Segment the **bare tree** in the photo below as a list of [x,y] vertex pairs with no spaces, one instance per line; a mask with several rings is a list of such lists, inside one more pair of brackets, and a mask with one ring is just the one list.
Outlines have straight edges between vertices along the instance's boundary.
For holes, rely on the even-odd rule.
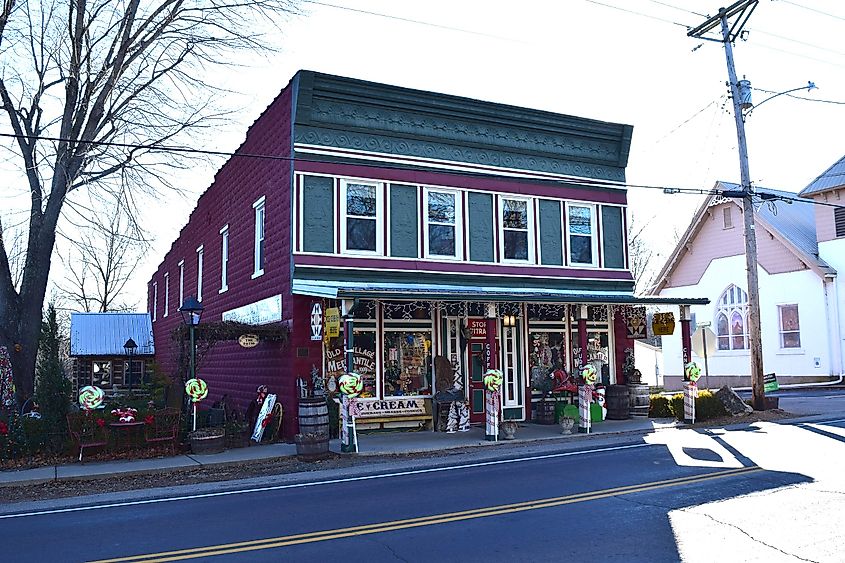
[[255,31],[261,23],[279,21],[280,17],[292,13],[294,0],[145,0],[0,0],[0,110],[14,134],[7,148],[16,158],[21,179],[30,196],[23,275],[19,288],[13,282],[8,249],[0,239],[0,344],[12,350],[12,368],[19,401],[32,393],[42,310],[57,230],[67,199],[76,191],[135,194],[152,193],[171,187],[166,168],[188,166],[187,154],[167,148],[181,142],[196,143],[196,133],[226,115],[213,109],[215,88],[203,78],[221,76],[214,67],[232,59],[234,52],[262,50],[272,44]]
[[629,264],[631,273],[635,281],[635,293],[639,294],[648,289],[655,274],[653,260],[655,257],[655,252],[645,239],[644,232],[650,222],[646,222],[642,224],[635,220],[635,216],[631,213],[628,225]]
[[59,287],[67,299],[80,310],[86,312],[127,311],[134,308],[134,304],[121,300],[123,292],[138,266],[140,254],[148,246],[126,214],[119,205],[112,205],[108,213],[99,213],[83,218],[91,224],[75,226],[75,236],[67,237],[71,250],[67,255],[61,254],[67,275]]

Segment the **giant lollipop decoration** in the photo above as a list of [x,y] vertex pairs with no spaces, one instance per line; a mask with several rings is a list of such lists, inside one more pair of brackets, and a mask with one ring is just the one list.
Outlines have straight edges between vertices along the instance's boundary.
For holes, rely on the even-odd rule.
[[197,408],[195,403],[202,401],[208,395],[208,386],[204,380],[197,378],[192,378],[187,381],[185,385],[186,394],[190,397],[193,405],[193,430],[196,430],[196,421],[197,417],[196,412]]
[[486,389],[491,392],[497,392],[500,388],[503,382],[503,375],[501,371],[496,369],[490,369],[483,375],[483,383]]
[[357,373],[352,372],[342,375],[339,379],[339,389],[341,393],[348,397],[353,398],[358,396],[363,390],[363,378]]
[[582,369],[581,374],[586,384],[591,385],[595,384],[598,380],[598,376],[596,368],[590,364]]
[[694,383],[700,378],[701,374],[701,369],[696,363],[691,361],[685,365],[685,374],[688,380]]
[[102,389],[96,386],[85,386],[80,391],[78,402],[81,408],[89,412],[102,404],[104,399],[104,393]]

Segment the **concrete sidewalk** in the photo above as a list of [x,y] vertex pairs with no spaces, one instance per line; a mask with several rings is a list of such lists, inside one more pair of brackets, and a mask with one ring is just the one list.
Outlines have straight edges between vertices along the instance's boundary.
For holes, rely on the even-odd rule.
[[[633,434],[644,434],[664,428],[672,428],[678,424],[674,419],[655,419],[640,418],[620,421],[605,421],[593,423],[591,435],[577,433],[577,427],[571,435],[562,435],[558,425],[541,425],[529,423],[520,423],[515,440],[495,442],[485,440],[484,428],[474,426],[467,432],[450,433],[426,431],[410,432],[406,431],[359,433],[359,456],[397,455],[440,451],[459,448],[492,446],[503,443],[510,444],[557,440],[563,442],[576,441],[594,435]],[[263,460],[296,455],[295,444],[280,443],[231,449],[218,454],[196,455],[188,454],[157,458],[76,463],[23,470],[0,471],[0,486],[41,483],[59,479],[86,479],[118,474],[129,475],[180,469]],[[339,439],[330,441],[330,451],[340,453]]]
[[[562,435],[558,425],[541,425],[530,423],[520,423],[515,440],[497,442],[485,441],[484,428],[472,427],[469,432],[452,434],[428,431],[408,432],[383,432],[359,434],[359,456],[397,455],[441,451],[459,448],[495,446],[499,444],[526,444],[556,441],[562,445],[572,445],[591,436],[603,436],[644,434],[676,427],[680,424],[673,419],[635,418],[621,421],[610,420],[594,423],[590,435],[580,434]],[[0,487],[51,481],[57,479],[84,479],[116,474],[137,474],[270,459],[296,455],[296,446],[292,444],[269,444],[227,450],[219,454],[199,455],[180,455],[160,458],[77,463],[24,470],[0,472]],[[817,390],[804,396],[790,396],[795,393],[777,393],[780,398],[780,408],[801,418],[785,419],[784,422],[806,422],[845,416],[845,392]],[[339,440],[331,440],[330,451],[340,452]],[[738,418],[735,423],[743,424],[743,418]]]

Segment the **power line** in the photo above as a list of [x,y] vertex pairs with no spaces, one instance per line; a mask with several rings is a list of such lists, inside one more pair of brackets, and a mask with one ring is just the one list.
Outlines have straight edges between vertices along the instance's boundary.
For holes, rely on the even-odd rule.
[[[122,148],[153,150],[161,152],[173,152],[181,154],[195,154],[211,156],[237,157],[292,162],[331,164],[340,164],[335,160],[323,160],[316,158],[307,158],[267,154],[232,152],[163,145],[148,145],[102,141],[90,141],[84,142],[74,139],[46,136],[21,135],[10,133],[0,133],[0,137],[84,144]],[[646,184],[636,184],[597,179],[569,179],[551,178],[540,173],[523,172],[517,177],[507,174],[491,172],[462,172],[463,175],[467,175],[501,179],[521,179],[537,181],[557,185],[562,184],[589,187],[597,187],[618,189],[629,188],[660,190],[667,194],[682,194],[705,195],[721,194],[722,190],[680,187]],[[383,163],[378,163],[379,168],[393,170],[408,170],[408,165],[394,165]],[[812,200],[797,200],[805,203],[845,207]],[[369,164],[359,162],[354,165],[365,166]],[[453,172],[448,170],[438,170],[447,174]],[[419,163],[422,168],[424,163]]]
[[667,23],[689,29],[691,26],[667,19],[645,13],[624,8],[595,0],[583,0],[586,2],[597,5],[627,13]]
[[[824,103],[838,105],[845,105],[845,101],[840,101],[820,99],[806,97],[787,93],[782,95],[797,99],[814,102]],[[769,94],[779,95],[780,93],[755,87],[754,90]]]
[[677,6],[664,2],[657,0],[648,0],[652,3],[667,7],[690,14],[706,18],[710,16],[697,12],[684,8]]
[[845,17],[840,16],[836,15],[814,8],[808,7],[793,1],[787,0],[780,0],[783,2],[805,10],[810,11],[829,17],[840,20],[845,21]]

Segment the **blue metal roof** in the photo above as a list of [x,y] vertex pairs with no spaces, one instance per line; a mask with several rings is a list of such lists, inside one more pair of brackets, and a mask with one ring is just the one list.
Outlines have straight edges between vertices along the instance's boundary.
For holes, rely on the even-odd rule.
[[807,197],[839,187],[845,186],[845,156],[844,156],[821,174],[802,190],[798,195],[802,197]]
[[124,345],[130,337],[137,343],[135,355],[154,355],[154,349],[151,320],[149,313],[71,313],[71,320],[70,356],[126,356]]

